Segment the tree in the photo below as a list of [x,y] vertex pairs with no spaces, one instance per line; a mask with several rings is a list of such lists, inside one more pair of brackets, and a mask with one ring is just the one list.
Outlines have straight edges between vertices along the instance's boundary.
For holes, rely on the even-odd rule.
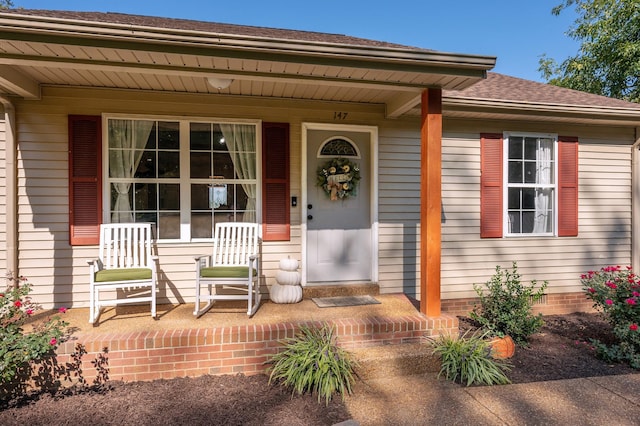
[[13,7],[13,3],[12,0],[0,0],[0,9],[9,9]]
[[566,35],[582,42],[579,51],[575,56],[567,58],[560,64],[545,55],[541,56],[539,70],[548,83],[555,85],[634,102],[640,102],[640,0],[563,0],[563,3],[552,9],[552,13],[557,16],[564,10],[574,5],[578,16]]

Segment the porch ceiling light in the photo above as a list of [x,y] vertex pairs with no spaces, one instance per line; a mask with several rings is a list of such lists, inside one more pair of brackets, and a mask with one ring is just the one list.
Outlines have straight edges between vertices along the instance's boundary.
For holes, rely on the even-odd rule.
[[207,80],[209,84],[210,85],[215,88],[219,90],[225,89],[229,87],[233,81],[233,79],[227,78],[212,77],[208,77]]

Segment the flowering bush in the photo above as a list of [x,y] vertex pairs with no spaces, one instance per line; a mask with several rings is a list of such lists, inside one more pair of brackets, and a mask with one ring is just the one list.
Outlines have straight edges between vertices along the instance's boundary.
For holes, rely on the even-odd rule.
[[[25,331],[24,326],[27,319],[33,315],[38,308],[28,295],[31,289],[30,284],[21,276],[18,280],[18,286],[9,286],[6,291],[0,294],[0,398],[11,392],[11,388],[17,386],[16,381],[27,380],[23,375],[29,367],[31,362],[39,360],[53,352],[61,340],[66,323],[56,316],[41,322]],[[59,312],[64,313],[66,309],[60,308]]]
[[580,277],[586,296],[594,302],[594,307],[604,313],[607,320],[611,325],[614,333],[620,343],[608,346],[598,341],[593,342],[599,356],[609,361],[627,361],[633,368],[640,369],[640,278],[634,274],[631,267],[609,266],[602,268],[598,271],[590,271]]

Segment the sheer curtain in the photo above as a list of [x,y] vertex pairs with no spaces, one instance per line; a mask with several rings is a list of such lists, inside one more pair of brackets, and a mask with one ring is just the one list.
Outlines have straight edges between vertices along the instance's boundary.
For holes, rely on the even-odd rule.
[[[153,121],[109,120],[109,173],[111,178],[126,179],[132,179],[142,157],[143,151],[154,123]],[[131,186],[131,182],[118,182],[113,184],[117,195],[112,211],[111,222],[120,223],[135,222],[128,196]]]
[[[552,141],[549,139],[539,139],[536,155],[537,159],[536,164],[536,184],[551,184],[552,176]],[[552,190],[545,188],[536,188],[535,205],[535,215],[533,233],[545,233],[549,231],[550,216],[549,218]]]
[[256,137],[255,126],[249,125],[220,124],[220,126],[230,153],[236,174],[239,179],[254,180],[254,183],[244,183],[241,185],[248,197],[246,212],[243,218],[245,222],[256,222],[256,198],[257,186],[255,182],[256,176]]

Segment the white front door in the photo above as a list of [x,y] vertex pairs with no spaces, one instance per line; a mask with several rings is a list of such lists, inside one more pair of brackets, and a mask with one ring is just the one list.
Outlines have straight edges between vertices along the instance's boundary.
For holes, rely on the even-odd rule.
[[[307,151],[306,244],[306,283],[368,282],[372,280],[372,233],[371,188],[373,176],[371,165],[372,133],[368,131],[341,131],[339,127],[330,130],[316,129],[307,130]],[[349,182],[343,182],[355,171],[327,170],[337,162],[357,167],[360,179],[354,191]],[[334,185],[333,192],[319,185],[323,180],[319,175],[324,168],[330,176],[326,181],[331,181]],[[342,193],[338,184],[345,184],[349,189]],[[349,150],[349,145],[353,145],[354,150]]]

